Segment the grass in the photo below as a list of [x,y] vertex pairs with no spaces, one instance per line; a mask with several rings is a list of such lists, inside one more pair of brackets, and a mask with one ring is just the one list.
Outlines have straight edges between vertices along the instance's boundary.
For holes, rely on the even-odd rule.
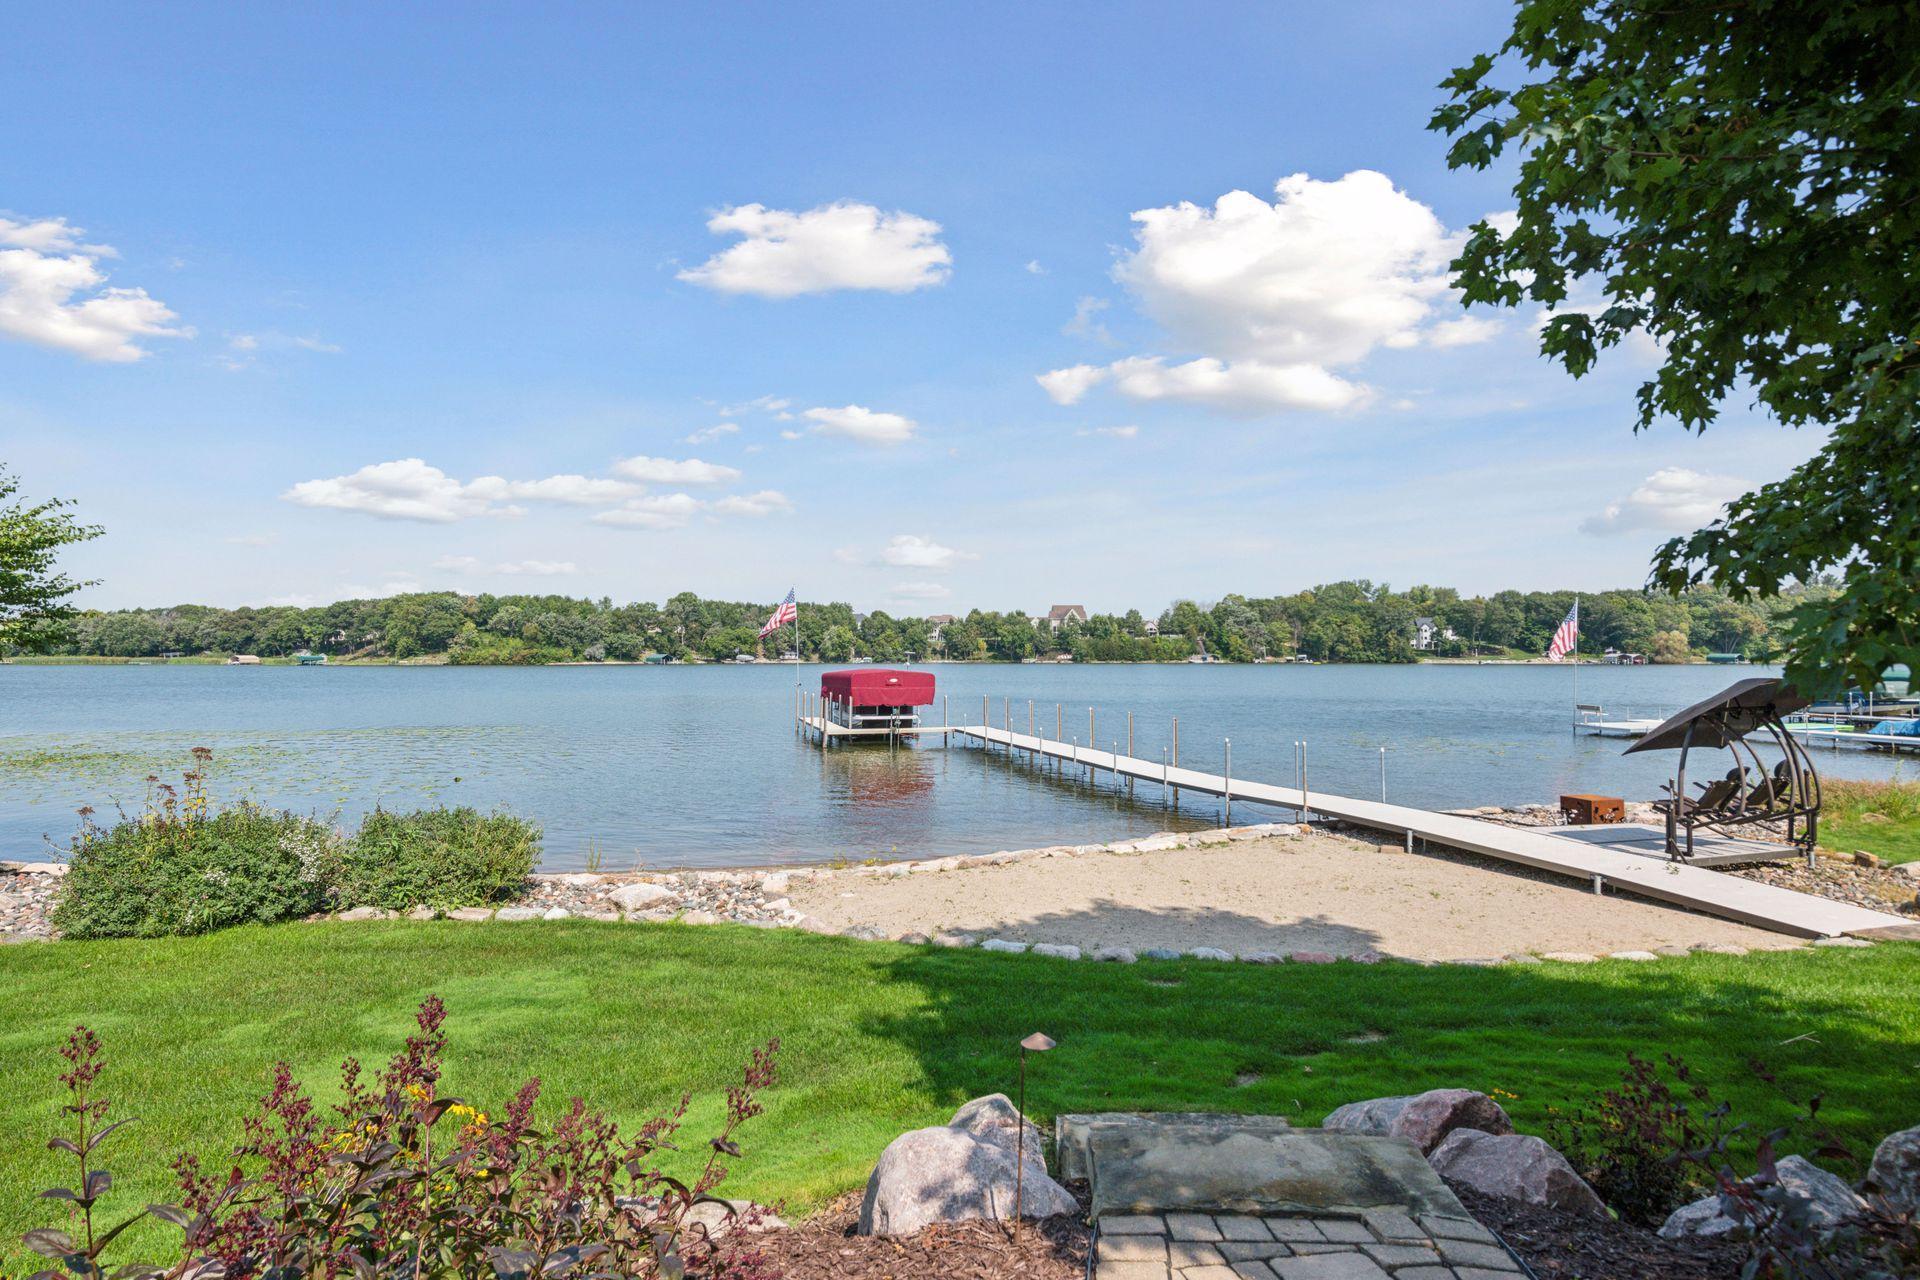
[[70,1171],[41,1145],[57,1121],[56,1042],[79,1020],[104,1037],[114,1114],[142,1116],[107,1148],[120,1205],[169,1197],[168,1159],[192,1149],[216,1166],[278,1057],[326,1098],[346,1055],[382,1063],[400,1043],[419,999],[438,992],[450,1007],[449,1092],[495,1106],[527,1075],[542,1076],[551,1104],[577,1093],[631,1121],[692,1090],[691,1146],[705,1137],[750,1045],[780,1036],[784,1080],[744,1139],[749,1152],[733,1190],[807,1209],[862,1184],[879,1150],[904,1128],[942,1122],[967,1097],[1012,1087],[1016,1040],[1037,1028],[1056,1036],[1060,1048],[1031,1065],[1028,1106],[1040,1116],[1082,1109],[1211,1109],[1280,1113],[1311,1124],[1342,1101],[1452,1084],[1499,1091],[1522,1129],[1540,1133],[1554,1110],[1616,1080],[1626,1052],[1681,1054],[1761,1130],[1791,1117],[1793,1105],[1746,1070],[1748,1059],[1762,1059],[1796,1097],[1823,1091],[1826,1115],[1858,1149],[1913,1121],[1906,1102],[1920,1059],[1920,945],[1574,966],[1253,966],[1184,961],[1121,966],[897,946],[715,926],[577,923],[301,924],[158,942],[66,943],[0,948],[0,1242],[54,1216],[31,1196]]
[[1819,845],[1839,853],[1868,852],[1894,864],[1920,860],[1920,783],[1897,781],[1863,781],[1822,778],[1822,810],[1819,821]]

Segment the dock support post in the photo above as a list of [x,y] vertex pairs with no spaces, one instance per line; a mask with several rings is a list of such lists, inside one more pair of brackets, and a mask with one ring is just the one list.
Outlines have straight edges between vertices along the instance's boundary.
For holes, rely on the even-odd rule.
[[1405,853],[1412,854],[1414,850],[1414,836],[1410,827],[1405,833]]
[[[1129,759],[1133,757],[1135,749],[1133,727],[1133,714],[1130,709],[1127,713],[1127,735],[1126,739],[1128,748],[1127,755]],[[1134,791],[1134,779],[1129,775],[1128,780],[1128,793],[1130,799]]]
[[[1056,728],[1055,743],[1061,743],[1065,741],[1063,703],[1056,703]],[[1063,762],[1056,757],[1056,774],[1060,773],[1064,768]]]
[[1387,803],[1387,749],[1384,745],[1379,750],[1380,776],[1380,796],[1382,803]]
[[987,696],[983,694],[982,703],[982,751],[990,750],[991,744],[985,733],[990,727],[990,702]]
[[1232,823],[1231,812],[1231,741],[1230,737],[1224,740],[1224,770],[1223,777],[1224,809],[1224,826],[1231,827]]
[[1300,804],[1297,809],[1297,821],[1304,823],[1310,821],[1310,812],[1308,798],[1307,761],[1307,744],[1303,741],[1295,741],[1298,790],[1300,794]]
[[1030,766],[1038,760],[1038,741],[1035,729],[1035,711],[1034,702],[1030,699],[1028,704],[1029,716],[1029,737],[1031,741],[1029,748],[1029,754]]
[[943,748],[950,745],[950,695],[943,695],[942,702],[943,709],[942,738]]
[[1596,874],[1592,878],[1592,890],[1595,895],[1599,895],[1603,894],[1604,881],[1602,875]]
[[[1179,724],[1178,717],[1174,716],[1172,720],[1172,767],[1179,767]],[[1172,808],[1177,812],[1180,791],[1177,785],[1172,788]]]

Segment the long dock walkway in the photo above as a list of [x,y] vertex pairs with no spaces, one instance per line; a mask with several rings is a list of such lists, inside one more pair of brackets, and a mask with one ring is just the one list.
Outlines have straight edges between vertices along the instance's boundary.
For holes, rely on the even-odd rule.
[[938,727],[924,730],[1106,771],[1115,776],[1221,797],[1231,802],[1251,802],[1333,817],[1375,830],[1413,835],[1430,842],[1519,864],[1600,886],[1605,884],[1725,918],[1805,938],[1912,930],[1912,920],[1705,869],[1594,846],[1536,829],[1527,829],[1432,811],[1236,779],[997,728],[975,725]]

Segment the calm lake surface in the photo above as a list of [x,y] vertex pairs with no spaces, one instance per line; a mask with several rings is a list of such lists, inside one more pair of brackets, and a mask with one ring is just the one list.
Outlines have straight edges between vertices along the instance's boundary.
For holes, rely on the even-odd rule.
[[[750,865],[836,857],[908,857],[1094,841],[1219,821],[1216,804],[1190,795],[1171,813],[1156,787],[1138,786],[1134,796],[969,748],[850,746],[823,753],[796,740],[792,720],[796,677],[817,690],[820,667],[335,668],[164,666],[4,666],[0,680],[0,857],[47,856],[47,837],[64,849],[80,807],[139,809],[149,772],[174,781],[196,745],[215,751],[215,793],[353,821],[367,808],[444,803],[508,809],[543,823],[548,867]],[[1389,800],[1431,808],[1553,801],[1561,792],[1590,791],[1650,799],[1672,765],[1670,752],[1622,758],[1623,741],[1572,734],[1572,671],[1546,666],[937,666],[933,668],[956,723],[978,722],[984,694],[999,725],[1011,699],[1015,729],[1025,730],[1031,698],[1037,726],[1085,741],[1090,706],[1100,747],[1125,743],[1127,711],[1134,714],[1134,755],[1158,759],[1179,716],[1181,763],[1217,772],[1229,736],[1235,777],[1290,783],[1296,739],[1307,742],[1312,789],[1377,798],[1384,745]],[[1668,714],[1764,667],[1581,667],[1579,697],[1620,714]],[[1837,776],[1896,777],[1893,758],[1857,750],[1816,753],[1821,769]],[[1267,810],[1243,803],[1237,821],[1259,821]]]

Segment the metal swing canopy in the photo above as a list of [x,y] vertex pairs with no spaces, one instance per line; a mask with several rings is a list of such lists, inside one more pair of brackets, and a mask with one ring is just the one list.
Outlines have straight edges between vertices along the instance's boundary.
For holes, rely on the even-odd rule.
[[1776,720],[1810,705],[1811,700],[1791,691],[1780,678],[1759,677],[1739,681],[1727,689],[1674,715],[1630,746],[1621,754],[1650,750],[1679,749],[1688,745],[1721,749]]
[[[1648,750],[1678,750],[1676,776],[1668,786],[1668,797],[1654,804],[1664,814],[1668,857],[1692,859],[1696,852],[1696,834],[1703,830],[1727,835],[1739,827],[1785,828],[1787,844],[1813,859],[1821,801],[1819,777],[1810,756],[1787,728],[1784,717],[1811,704],[1778,678],[1749,678],[1673,716],[1626,749],[1623,755]],[[1698,795],[1687,790],[1689,753],[1696,747],[1731,751],[1735,766],[1722,778],[1698,785]],[[1784,757],[1769,771],[1749,737],[1776,745]]]

